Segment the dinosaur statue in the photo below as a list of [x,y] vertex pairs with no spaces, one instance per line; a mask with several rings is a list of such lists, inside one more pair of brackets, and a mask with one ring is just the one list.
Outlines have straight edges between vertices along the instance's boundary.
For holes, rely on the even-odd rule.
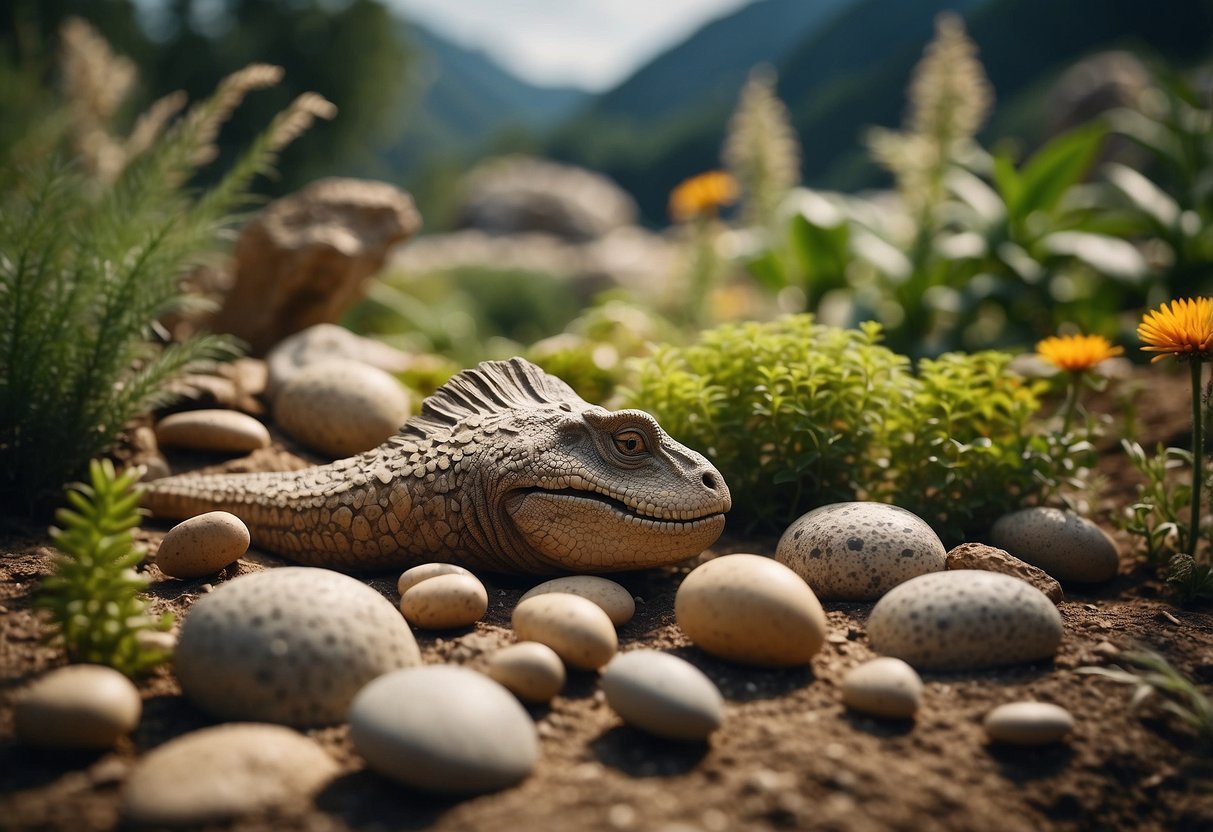
[[422,410],[382,445],[360,455],[297,471],[236,474],[183,474],[147,483],[142,504],[156,516],[184,518],[213,510],[225,510],[243,519],[255,544],[297,562],[351,572],[382,571],[442,560],[489,571],[533,573],[593,573],[645,568],[677,562],[700,553],[720,536],[732,500],[722,476],[703,456],[671,439],[651,416],[639,410],[609,411],[581,400],[567,384],[519,357],[462,371],[422,403]]

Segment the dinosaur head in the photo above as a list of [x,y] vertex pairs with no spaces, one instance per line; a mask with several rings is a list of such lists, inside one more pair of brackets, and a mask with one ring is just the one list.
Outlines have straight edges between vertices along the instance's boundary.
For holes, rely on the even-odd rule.
[[601,572],[645,568],[682,561],[699,553],[719,537],[732,499],[722,476],[703,456],[673,440],[650,415],[638,410],[609,411],[582,401],[566,384],[520,358],[505,362],[489,362],[457,376],[427,402],[423,417],[449,425],[454,435],[476,435],[477,450],[465,494],[473,494],[467,532],[486,558],[536,572]]

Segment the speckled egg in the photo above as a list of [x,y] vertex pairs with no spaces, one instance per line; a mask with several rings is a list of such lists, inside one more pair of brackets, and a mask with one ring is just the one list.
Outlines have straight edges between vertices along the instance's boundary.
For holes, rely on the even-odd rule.
[[605,611],[617,627],[627,623],[635,614],[635,601],[626,588],[614,581],[602,577],[585,575],[578,575],[558,578],[544,582],[532,588],[523,595],[521,601],[546,593],[559,592],[581,596],[595,603]]
[[875,651],[900,658],[919,669],[942,670],[977,669],[1052,658],[1063,635],[1062,620],[1056,606],[1040,591],[1015,577],[977,570],[956,570],[920,576],[890,590],[872,609],[867,624],[869,642]]
[[242,576],[226,583],[196,601],[184,618],[175,655],[175,670],[184,693],[206,711],[221,719],[275,722],[299,726],[339,723],[355,693],[370,680],[389,671],[421,663],[419,650],[410,629],[392,603],[359,580],[328,570],[304,567],[285,567]]
[[157,551],[156,564],[165,575],[186,579],[191,579],[213,574],[227,567],[244,555],[250,545],[250,532],[240,518],[226,511],[211,511],[188,519],[174,526],[164,537]]
[[214,726],[185,734],[158,746],[140,758],[122,789],[122,816],[127,825],[163,827],[216,824],[275,808],[305,802],[342,771],[336,761],[313,740],[280,725],[239,723]]
[[707,739],[724,721],[724,701],[717,687],[703,672],[683,659],[661,651],[645,649],[618,655],[603,669],[601,685],[609,704],[627,723],[655,735],[671,739],[695,741]]
[[921,519],[905,509],[877,502],[846,502],[822,506],[804,515],[791,524],[782,536],[777,546],[776,559],[791,568],[810,585],[819,598],[837,600],[875,600],[895,586],[917,576],[944,570],[945,548],[936,533]]
[[13,704],[13,725],[17,738],[28,745],[51,748],[78,748],[101,749],[110,747],[138,726],[142,711],[142,700],[134,684],[123,674],[107,666],[91,664],[76,664],[52,670],[39,678],[17,695]]
[[442,562],[432,562],[419,565],[411,568],[402,573],[397,582],[397,592],[402,596],[411,588],[422,581],[441,575],[457,574],[456,575],[474,576],[469,570],[455,564]]
[[273,411],[275,421],[282,430],[301,443],[329,455],[340,457],[351,456],[378,446],[395,433],[409,415],[410,401],[406,389],[389,373],[359,362],[337,359],[310,365],[302,369],[280,391],[274,401]]
[[1031,701],[1019,701],[998,706],[988,713],[983,724],[988,736],[992,741],[1018,745],[1043,745],[1058,742],[1065,738],[1074,728],[1074,719],[1067,710],[1055,704]]
[[238,411],[218,409],[208,409],[183,412],[170,415],[161,420],[155,427],[155,436],[161,447],[176,446],[198,450],[231,453],[246,453],[268,446],[271,440],[268,430],[256,419]]
[[1118,573],[1119,559],[1115,544],[1105,531],[1089,520],[1071,511],[1048,507],[1032,507],[1003,516],[994,525],[991,531],[991,543],[1016,557],[1043,570],[1059,581],[1077,583],[1097,583],[1111,580]]
[[683,581],[675,596],[675,612],[678,626],[697,647],[711,654],[736,662],[766,667],[786,667],[808,664],[824,643],[827,632],[827,620],[820,603],[808,585],[791,569],[769,558],[751,554],[731,554],[708,561],[694,569]]
[[531,641],[524,641],[502,648],[488,657],[484,669],[485,674],[505,687],[522,700],[535,703],[548,702],[563,689],[566,679],[565,668],[558,654],[547,645]]
[[525,641],[535,641],[545,644],[555,651],[565,663],[574,668],[592,670],[602,667],[614,656],[618,648],[618,641],[614,626],[609,617],[597,604],[579,596],[562,593],[545,593],[518,603],[512,614],[512,625],[518,638]]
[[402,596],[399,605],[401,612],[409,623],[417,627],[427,629],[446,629],[471,626],[484,615],[488,607],[488,597],[484,585],[472,575],[444,574],[426,579],[409,588]]

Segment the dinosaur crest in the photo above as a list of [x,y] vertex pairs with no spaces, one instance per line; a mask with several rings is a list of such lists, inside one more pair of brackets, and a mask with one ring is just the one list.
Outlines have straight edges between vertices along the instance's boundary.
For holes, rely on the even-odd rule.
[[475,368],[464,370],[454,376],[423,402],[420,415],[410,420],[401,431],[428,434],[429,429],[448,429],[472,416],[494,416],[508,410],[531,408],[539,405],[568,404],[581,408],[586,403],[563,381],[522,358],[516,357],[505,361],[482,362]]

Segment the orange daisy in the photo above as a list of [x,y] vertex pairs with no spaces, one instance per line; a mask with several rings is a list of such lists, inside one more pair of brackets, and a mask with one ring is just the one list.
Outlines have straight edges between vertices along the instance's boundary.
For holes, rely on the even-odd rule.
[[1199,361],[1213,360],[1213,299],[1204,297],[1171,301],[1170,305],[1164,302],[1159,309],[1147,312],[1137,330],[1138,336],[1143,343],[1143,351],[1162,353],[1153,358],[1152,363],[1161,360],[1169,355],[1175,355],[1178,359],[1193,358]]
[[736,200],[739,190],[736,180],[724,171],[710,171],[690,178],[679,184],[670,194],[669,205],[669,213],[676,221],[685,221],[700,216],[714,214],[721,206],[729,204]]
[[1035,346],[1039,356],[1061,369],[1072,372],[1081,372],[1089,370],[1104,360],[1121,354],[1125,351],[1119,346],[1113,346],[1103,335],[1067,335],[1044,338]]

